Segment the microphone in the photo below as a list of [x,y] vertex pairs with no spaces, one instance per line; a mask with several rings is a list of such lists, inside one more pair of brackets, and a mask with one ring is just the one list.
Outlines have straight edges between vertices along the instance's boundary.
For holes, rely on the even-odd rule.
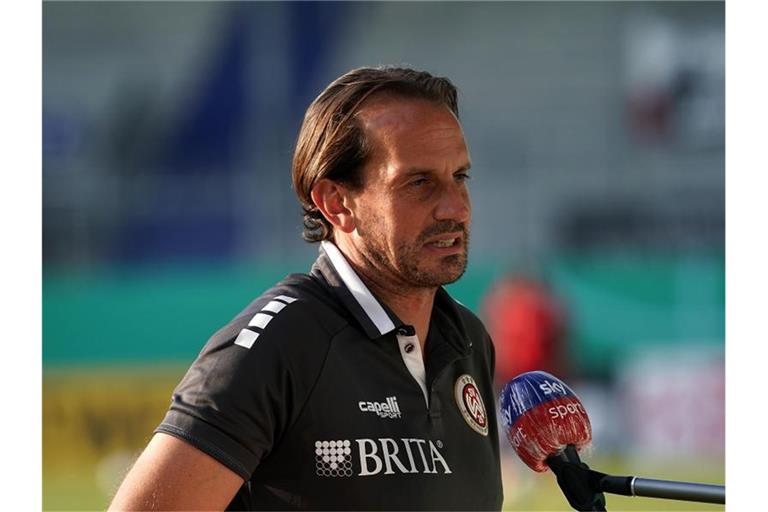
[[578,451],[590,444],[592,437],[591,425],[585,409],[576,394],[564,383],[550,374],[542,371],[531,371],[517,376],[505,386],[501,393],[500,400],[501,418],[509,441],[523,462],[536,472],[543,472],[547,470],[546,458],[561,451],[568,445],[573,445]]
[[532,371],[517,376],[505,386],[500,395],[500,415],[507,438],[522,461],[534,471],[543,472],[550,468],[556,476],[559,485],[571,506],[578,511],[605,511],[605,498],[593,481],[588,466],[579,460],[578,451],[590,445],[592,437],[591,425],[585,409],[576,394],[562,381],[550,374],[542,371]]
[[576,394],[564,383],[552,375],[542,371],[533,371],[519,375],[506,384],[501,393],[499,401],[500,415],[507,438],[520,458],[534,471],[541,472],[551,469],[555,475],[558,483],[569,503],[577,511],[605,511],[605,498],[602,492],[631,496],[641,496],[721,504],[725,503],[725,486],[639,478],[632,476],[612,476],[592,470],[580,460],[578,452],[590,444],[592,437],[591,425],[585,409]]

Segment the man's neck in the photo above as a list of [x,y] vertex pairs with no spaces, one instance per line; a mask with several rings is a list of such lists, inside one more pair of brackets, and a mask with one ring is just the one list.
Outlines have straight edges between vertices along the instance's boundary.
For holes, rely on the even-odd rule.
[[366,286],[395,313],[400,320],[414,327],[424,354],[425,345],[435,296],[437,288],[418,288],[399,282],[395,276],[391,276],[389,272],[379,269],[358,252],[349,250],[342,245],[339,249]]
[[404,322],[414,327],[423,353],[429,328],[430,319],[432,311],[436,289],[424,289],[407,291],[390,289],[386,286],[381,286],[374,280],[368,279],[364,271],[359,270],[361,278],[371,291],[375,294]]

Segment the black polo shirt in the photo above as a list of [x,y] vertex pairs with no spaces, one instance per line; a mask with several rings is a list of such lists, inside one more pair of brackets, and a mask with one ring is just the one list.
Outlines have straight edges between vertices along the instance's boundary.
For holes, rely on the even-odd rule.
[[481,322],[440,287],[436,295],[423,357],[413,326],[406,325],[370,292],[334,245],[324,241],[310,274],[292,274],[250,304],[242,313],[211,337],[174,392],[169,412],[156,431],[179,437],[221,462],[246,480],[229,509],[478,510],[501,509],[502,499],[498,437],[492,381],[495,351]]

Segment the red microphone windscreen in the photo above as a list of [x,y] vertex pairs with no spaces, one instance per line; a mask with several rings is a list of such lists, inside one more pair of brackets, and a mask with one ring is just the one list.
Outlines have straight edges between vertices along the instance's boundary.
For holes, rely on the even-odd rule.
[[506,436],[519,456],[529,467],[538,472],[547,471],[546,458],[555,454],[571,443],[579,450],[591,443],[592,435],[590,422],[585,409],[576,394],[565,384],[557,378],[543,371],[532,371],[517,376],[505,386],[500,395],[500,412]]

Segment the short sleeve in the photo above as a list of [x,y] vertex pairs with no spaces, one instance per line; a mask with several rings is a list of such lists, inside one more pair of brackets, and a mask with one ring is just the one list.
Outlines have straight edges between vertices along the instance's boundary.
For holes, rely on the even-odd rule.
[[270,319],[250,348],[235,343],[242,329],[246,329],[251,315],[238,318],[211,338],[174,391],[170,408],[162,422],[155,431],[178,437],[211,456],[247,480],[259,464],[270,452],[297,415],[308,395],[324,358],[297,360],[296,355],[304,352],[297,345],[309,342],[317,352],[323,346],[324,332],[297,302]]

